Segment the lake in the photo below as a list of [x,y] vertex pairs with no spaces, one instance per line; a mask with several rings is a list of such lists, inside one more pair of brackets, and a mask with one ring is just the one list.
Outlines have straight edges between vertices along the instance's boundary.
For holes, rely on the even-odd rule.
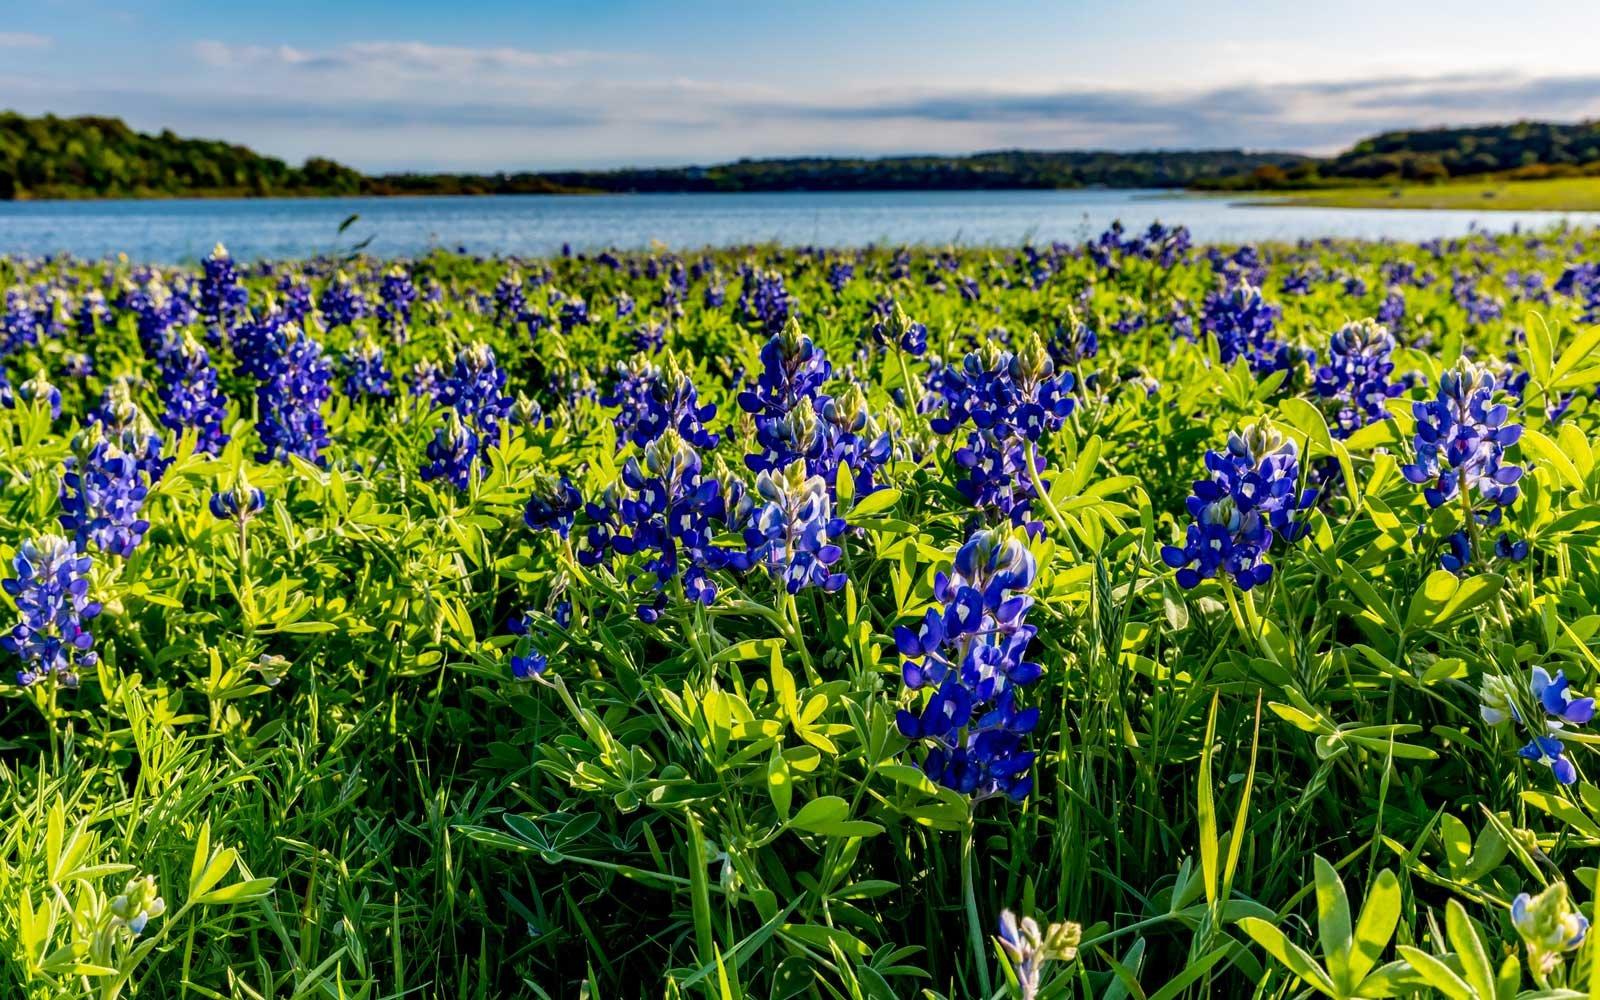
[[[199,259],[220,239],[238,259],[293,258],[339,249],[370,238],[369,252],[384,257],[418,256],[439,247],[487,255],[542,255],[568,244],[575,250],[636,249],[658,244],[677,249],[773,241],[794,245],[857,246],[872,243],[1015,245],[1024,242],[1081,241],[1119,219],[1132,230],[1156,221],[1187,225],[1199,242],[1254,242],[1337,236],[1412,241],[1484,230],[1543,228],[1557,224],[1600,225],[1600,213],[1324,209],[1242,205],[1226,198],[1134,190],[1076,190],[538,196],[176,200],[0,203],[0,253],[60,253],[95,259],[124,252],[136,260],[174,263]],[[337,232],[340,222],[354,213],[361,218],[343,234]]]

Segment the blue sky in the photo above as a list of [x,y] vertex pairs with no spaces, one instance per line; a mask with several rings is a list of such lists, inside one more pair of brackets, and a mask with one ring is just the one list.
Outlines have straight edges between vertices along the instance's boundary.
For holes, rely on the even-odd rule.
[[500,2],[291,0],[260,4],[87,0],[0,1],[0,103],[28,113],[117,114],[139,128],[235,140],[293,161],[320,154],[366,169],[537,169],[714,162],[745,156],[962,152],[1000,148],[1266,148],[1324,152],[1382,128],[1600,116],[1600,64],[1593,55],[1600,5],[1549,0],[1509,3],[1349,0],[1337,3],[1122,0],[1047,3],[861,2]]

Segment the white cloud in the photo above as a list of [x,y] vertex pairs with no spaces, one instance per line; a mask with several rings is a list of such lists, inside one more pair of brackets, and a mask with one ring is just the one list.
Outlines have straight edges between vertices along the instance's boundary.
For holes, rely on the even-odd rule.
[[205,65],[219,69],[249,68],[256,71],[276,69],[360,74],[370,73],[426,79],[433,78],[466,82],[486,74],[500,76],[568,69],[616,57],[586,50],[538,51],[508,47],[470,47],[437,45],[419,41],[356,41],[324,49],[311,50],[286,46],[235,45],[213,40],[203,40],[194,44],[194,53]]

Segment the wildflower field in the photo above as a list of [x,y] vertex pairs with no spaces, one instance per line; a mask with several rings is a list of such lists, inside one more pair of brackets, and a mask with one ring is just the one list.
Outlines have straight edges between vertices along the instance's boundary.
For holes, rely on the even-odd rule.
[[1039,998],[1600,996],[1592,918],[1600,812],[1593,692],[1600,684],[1599,235],[1574,230],[1433,242],[1206,248],[1161,227],[1067,244],[977,250],[775,248],[497,259],[234,261],[222,247],[193,268],[36,258],[4,260],[0,408],[0,692],[0,996],[26,998]]

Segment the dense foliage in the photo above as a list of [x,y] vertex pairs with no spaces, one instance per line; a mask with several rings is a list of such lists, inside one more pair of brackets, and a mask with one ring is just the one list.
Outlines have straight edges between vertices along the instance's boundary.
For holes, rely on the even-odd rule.
[[1240,177],[1263,165],[1292,166],[1304,159],[1293,154],[1236,151],[1070,152],[1005,151],[953,157],[930,156],[875,159],[748,160],[708,167],[493,174],[409,173],[370,176],[323,158],[312,158],[299,168],[231,143],[138,133],[116,118],[29,117],[0,112],[0,199],[162,196],[405,195],[541,194],[579,192],[716,192],[729,191],[1072,188],[1093,185],[1120,187],[1183,187],[1205,177]]
[[1332,158],[1304,160],[1293,164],[1265,164],[1245,173],[1207,178],[1197,186],[1226,189],[1261,188],[1297,189],[1404,181],[1431,182],[1491,176],[1508,179],[1537,179],[1593,175],[1600,171],[1600,121],[1568,124],[1523,121],[1510,124],[1386,132],[1363,140]]
[[1600,792],[1590,780],[1600,627],[1599,271],[1588,232],[1425,243],[1193,248],[1181,228],[1062,245],[967,251],[778,249],[479,260],[236,262],[221,248],[194,268],[11,258],[0,328],[0,553],[5,683],[0,736],[0,993],[21,997],[822,997],[1586,996],[1600,981],[1591,937]]

